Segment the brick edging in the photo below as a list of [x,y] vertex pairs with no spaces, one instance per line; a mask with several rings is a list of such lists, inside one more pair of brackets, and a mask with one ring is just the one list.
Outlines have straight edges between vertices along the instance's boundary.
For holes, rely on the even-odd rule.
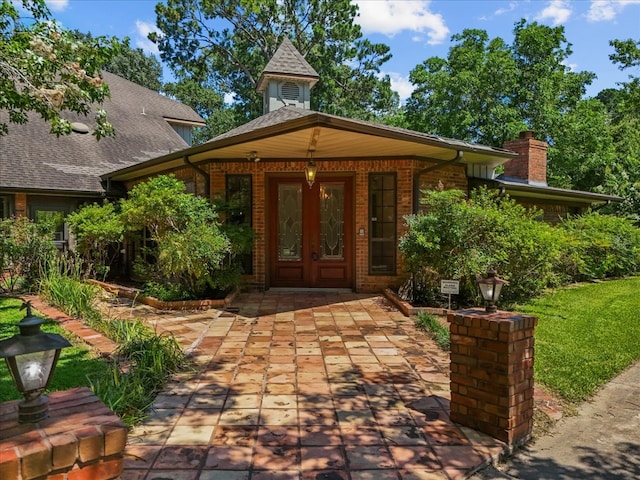
[[117,348],[117,344],[110,339],[99,332],[88,326],[81,320],[70,316],[45,302],[37,295],[25,295],[18,298],[23,301],[29,301],[33,307],[44,316],[58,323],[66,330],[72,333],[89,345],[99,351],[102,356],[111,356]]

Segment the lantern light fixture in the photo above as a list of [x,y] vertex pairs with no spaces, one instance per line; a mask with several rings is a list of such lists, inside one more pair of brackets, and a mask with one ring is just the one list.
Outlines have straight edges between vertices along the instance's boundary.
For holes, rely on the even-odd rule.
[[312,187],[315,181],[317,174],[317,167],[313,159],[312,152],[310,149],[308,153],[309,158],[308,162],[304,169],[305,178],[310,188]]
[[62,348],[72,346],[65,338],[59,335],[43,332],[39,329],[44,322],[41,318],[32,315],[30,302],[25,302],[20,309],[27,309],[26,316],[17,325],[20,331],[16,336],[0,341],[0,358],[4,358],[17,389],[25,398],[18,404],[18,419],[20,423],[35,423],[47,417],[48,411],[48,398],[41,393],[49,386]]
[[480,289],[485,302],[485,308],[486,312],[491,313],[496,312],[497,308],[496,304],[500,295],[503,285],[509,283],[496,275],[496,270],[492,267],[490,267],[487,272],[486,278],[476,273],[476,280]]

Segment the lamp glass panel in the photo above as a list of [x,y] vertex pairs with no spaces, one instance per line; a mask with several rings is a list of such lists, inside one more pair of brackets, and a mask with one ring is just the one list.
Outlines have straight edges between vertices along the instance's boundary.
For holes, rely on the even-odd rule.
[[50,375],[54,361],[56,350],[49,350],[45,351],[35,352],[29,354],[17,355],[15,358],[21,380],[25,391],[30,391],[44,388]]
[[[490,301],[494,299],[494,284],[492,283],[479,283],[480,288],[484,299],[488,301]],[[501,285],[495,285],[495,287],[501,287]]]

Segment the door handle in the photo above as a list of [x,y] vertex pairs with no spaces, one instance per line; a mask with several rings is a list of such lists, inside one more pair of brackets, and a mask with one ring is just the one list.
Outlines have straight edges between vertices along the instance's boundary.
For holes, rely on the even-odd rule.
[[312,252],[311,256],[313,261],[317,261],[319,257],[317,253],[316,252]]

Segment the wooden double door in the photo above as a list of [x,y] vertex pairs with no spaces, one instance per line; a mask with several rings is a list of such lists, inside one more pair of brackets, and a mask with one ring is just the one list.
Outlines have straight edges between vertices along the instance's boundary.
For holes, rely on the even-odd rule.
[[353,288],[353,182],[352,177],[337,177],[318,177],[311,187],[302,178],[271,178],[269,184],[269,284],[274,287],[331,288]]

